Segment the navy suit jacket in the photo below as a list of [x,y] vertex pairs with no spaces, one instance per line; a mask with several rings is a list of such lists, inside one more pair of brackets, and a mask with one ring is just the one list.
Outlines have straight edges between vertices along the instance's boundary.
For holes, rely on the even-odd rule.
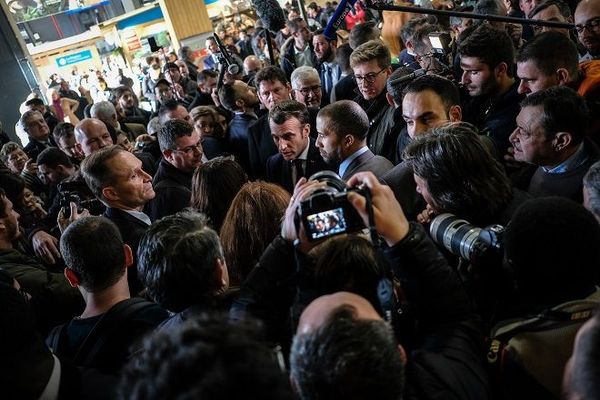
[[255,118],[247,114],[234,114],[234,115],[230,122],[228,127],[229,131],[229,141],[231,152],[235,155],[236,159],[245,171],[250,171],[250,165],[249,144],[248,146],[249,129],[250,125],[257,121]]
[[[292,174],[291,163],[285,160],[281,154],[279,153],[270,157],[267,161],[267,181],[278,184],[288,191],[289,193],[293,193],[294,189],[294,185],[292,179]],[[310,139],[306,163],[303,176],[308,179],[310,176],[317,172],[331,169],[322,158],[317,148],[313,139]]]

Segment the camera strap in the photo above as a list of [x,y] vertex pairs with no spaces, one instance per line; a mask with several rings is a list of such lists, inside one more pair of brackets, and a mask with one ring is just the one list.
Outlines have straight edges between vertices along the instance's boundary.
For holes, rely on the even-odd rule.
[[366,209],[368,217],[368,227],[370,238],[373,244],[378,251],[381,251],[382,247],[381,240],[377,232],[375,221],[374,213],[371,194],[370,190],[365,190],[364,194],[366,201]]

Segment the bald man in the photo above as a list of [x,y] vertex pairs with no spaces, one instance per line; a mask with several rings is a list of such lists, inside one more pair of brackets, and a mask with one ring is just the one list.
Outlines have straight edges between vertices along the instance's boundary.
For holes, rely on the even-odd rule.
[[104,122],[95,118],[86,118],[78,123],[75,127],[75,137],[77,144],[77,150],[83,153],[86,157],[95,152],[103,148],[113,145],[113,140]]
[[244,72],[244,76],[243,80],[250,86],[254,86],[254,77],[257,72],[263,67],[263,63],[258,57],[254,55],[250,55],[245,58],[243,62]]
[[578,5],[576,9],[574,18],[577,35],[579,40],[586,49],[588,53],[581,57],[579,61],[585,61],[595,59],[600,59],[600,2],[596,0],[582,0]]

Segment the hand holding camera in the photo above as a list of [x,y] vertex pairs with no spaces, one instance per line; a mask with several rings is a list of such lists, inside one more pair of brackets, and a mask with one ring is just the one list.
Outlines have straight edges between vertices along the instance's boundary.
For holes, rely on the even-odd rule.
[[[393,246],[404,238],[409,233],[409,223],[400,205],[397,201],[392,191],[388,186],[380,184],[378,180],[372,172],[360,172],[349,179],[348,185],[354,187],[361,186],[370,191],[374,218],[377,231],[383,238],[389,246]],[[356,210],[366,225],[368,225],[369,221],[367,206],[367,198],[358,192],[350,192],[348,195],[348,200]]]
[[308,198],[318,189],[322,189],[326,184],[316,181],[307,181],[306,178],[301,178],[297,183],[293,195],[285,213],[282,225],[281,235],[284,239],[292,242],[299,238],[302,243],[307,243],[307,238],[302,226],[301,225],[297,231],[296,224],[297,213],[301,202]]
[[90,216],[90,214],[88,210],[79,206],[79,204],[72,200],[69,204],[69,210],[67,213],[62,206],[57,218],[57,223],[61,233],[73,222],[78,219],[85,217]]

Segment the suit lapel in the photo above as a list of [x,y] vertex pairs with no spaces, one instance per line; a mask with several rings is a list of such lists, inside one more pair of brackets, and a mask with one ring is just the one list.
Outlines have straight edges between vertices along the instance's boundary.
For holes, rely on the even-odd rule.
[[354,159],[350,164],[346,170],[345,169],[344,176],[341,178],[345,180],[351,177],[359,167],[362,164],[374,157],[374,153],[373,153],[369,150],[368,150],[362,154]]

